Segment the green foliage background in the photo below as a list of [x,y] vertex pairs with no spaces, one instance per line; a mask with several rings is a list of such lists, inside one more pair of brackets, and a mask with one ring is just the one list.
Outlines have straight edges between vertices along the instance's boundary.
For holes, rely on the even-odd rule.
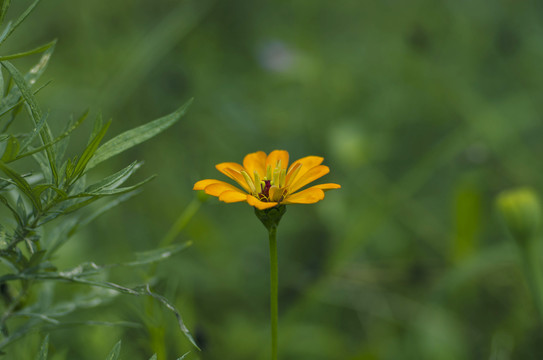
[[[541,357],[541,326],[519,266],[517,253],[493,207],[494,197],[501,190],[522,184],[540,191],[543,177],[542,154],[543,75],[542,8],[538,2],[518,1],[280,1],[144,0],[122,1],[44,0],[15,38],[5,45],[15,52],[58,38],[53,60],[43,78],[54,82],[37,96],[44,109],[50,108],[52,127],[62,128],[63,119],[88,107],[114,120],[109,133],[116,134],[174,110],[188,97],[196,97],[188,115],[166,133],[95,169],[105,175],[128,164],[135,158],[145,160],[144,173],[160,175],[141,194],[103,216],[65,247],[56,262],[67,267],[89,260],[101,263],[128,261],[130,253],[156,247],[178,217],[196,197],[191,185],[201,178],[222,178],[213,165],[225,161],[240,162],[246,153],[260,150],[287,149],[293,158],[320,154],[331,169],[325,181],[341,183],[343,189],[327,193],[326,200],[312,206],[290,206],[279,229],[280,309],[280,353],[282,359],[537,359]],[[80,327],[50,333],[50,359],[102,359],[119,339],[123,340],[122,358],[147,359],[155,351],[171,360],[192,349],[188,359],[266,359],[268,355],[268,256],[265,230],[246,204],[227,205],[210,198],[185,227],[178,240],[193,239],[193,247],[155,269],[162,280],[157,287],[177,305],[204,350],[198,353],[179,332],[174,318],[146,300],[120,298],[79,316],[86,319],[144,321],[144,329]],[[42,338],[38,335],[22,341],[17,351],[36,353]],[[128,272],[118,275],[125,283],[142,274]],[[23,59],[15,64],[23,70],[37,59]],[[27,6],[29,1],[13,3],[14,12]]]

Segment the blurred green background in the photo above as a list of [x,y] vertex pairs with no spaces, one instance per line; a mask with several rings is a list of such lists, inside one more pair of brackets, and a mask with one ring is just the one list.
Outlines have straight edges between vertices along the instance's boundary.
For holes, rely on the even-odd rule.
[[[516,249],[494,209],[494,197],[501,190],[522,184],[540,190],[543,177],[542,151],[543,115],[543,3],[531,1],[428,1],[282,1],[142,0],[124,1],[44,0],[7,46],[17,52],[59,38],[54,57],[42,81],[54,80],[38,97],[44,109],[50,109],[54,127],[61,129],[69,116],[87,109],[113,119],[110,136],[173,111],[191,97],[196,98],[186,117],[165,133],[96,169],[96,176],[108,174],[137,159],[146,161],[139,176],[159,175],[144,192],[100,218],[69,244],[55,261],[65,268],[89,259],[101,264],[129,259],[132,252],[155,248],[182,212],[196,197],[191,185],[202,178],[224,178],[213,166],[222,161],[241,162],[245,154],[259,150],[286,149],[293,159],[320,154],[332,171],[322,181],[340,183],[343,189],[327,193],[325,201],[309,206],[289,206],[279,231],[280,306],[280,356],[282,360],[451,359],[541,359],[543,331],[520,268]],[[174,317],[146,300],[120,296],[107,305],[80,315],[81,319],[145,321],[145,329],[79,327],[50,333],[55,359],[102,359],[118,339],[122,339],[124,359],[146,359],[164,347],[170,360],[192,349],[188,359],[267,359],[269,343],[268,293],[269,287],[267,233],[247,204],[223,204],[212,198],[202,205],[176,241],[194,240],[192,247],[157,267],[157,290],[175,302],[204,351],[194,351],[178,329]],[[146,276],[144,268],[140,274],[117,274],[118,281],[128,285]],[[88,133],[80,129],[72,142],[74,149],[81,149]],[[12,17],[31,2],[19,1],[11,9]],[[35,353],[39,335],[24,340]],[[24,71],[37,57],[15,62]]]

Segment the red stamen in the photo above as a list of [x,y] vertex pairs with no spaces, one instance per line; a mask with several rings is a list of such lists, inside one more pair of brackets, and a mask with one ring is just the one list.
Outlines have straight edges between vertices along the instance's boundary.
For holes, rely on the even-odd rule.
[[259,199],[268,201],[269,199],[269,191],[271,187],[271,180],[263,180],[264,182],[264,186],[262,189],[261,193],[258,194]]

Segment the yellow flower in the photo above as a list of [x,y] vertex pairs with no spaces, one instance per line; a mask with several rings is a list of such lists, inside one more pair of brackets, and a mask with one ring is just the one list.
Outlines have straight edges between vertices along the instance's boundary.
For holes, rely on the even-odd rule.
[[341,188],[339,184],[329,183],[312,186],[302,191],[298,191],[306,185],[323,176],[329,172],[329,168],[321,164],[324,158],[316,156],[308,156],[295,161],[288,168],[289,156],[288,151],[280,150],[274,150],[267,156],[265,152],[260,151],[246,155],[243,161],[243,165],[231,162],[220,163],[215,167],[221,172],[235,181],[244,189],[242,190],[228,183],[219,180],[209,179],[198,181],[194,186],[193,190],[204,190],[207,194],[218,197],[222,201],[229,203],[245,201],[259,210],[264,210],[282,204],[305,204],[316,203],[324,198],[324,191]]

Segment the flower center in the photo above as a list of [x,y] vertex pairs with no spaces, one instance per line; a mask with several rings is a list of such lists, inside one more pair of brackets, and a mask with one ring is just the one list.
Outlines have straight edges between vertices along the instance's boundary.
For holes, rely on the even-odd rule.
[[263,202],[281,202],[288,194],[288,184],[290,183],[289,179],[296,175],[299,170],[300,166],[299,164],[295,165],[292,170],[287,175],[287,170],[282,167],[281,161],[277,161],[274,168],[270,163],[267,167],[265,175],[262,179],[260,174],[255,170],[252,178],[247,172],[243,170],[241,172],[249,188],[251,194]]
[[269,192],[272,185],[271,182],[271,180],[263,180],[261,183],[261,191],[258,195],[258,196],[260,200],[269,199],[270,197]]

